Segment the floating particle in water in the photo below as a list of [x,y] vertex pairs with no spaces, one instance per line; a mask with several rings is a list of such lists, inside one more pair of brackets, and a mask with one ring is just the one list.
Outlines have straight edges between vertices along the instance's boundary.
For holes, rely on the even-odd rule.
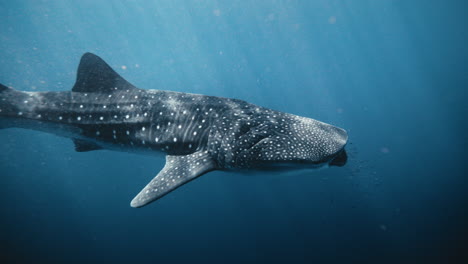
[[385,147],[381,147],[380,152],[386,154],[388,154],[390,152],[389,148]]
[[275,14],[274,13],[270,13],[267,17],[267,21],[271,21],[275,20]]
[[126,65],[122,65],[121,68],[122,70],[126,70],[127,68],[127,66]]
[[329,24],[335,24],[336,22],[336,17],[334,16],[330,16],[328,20]]

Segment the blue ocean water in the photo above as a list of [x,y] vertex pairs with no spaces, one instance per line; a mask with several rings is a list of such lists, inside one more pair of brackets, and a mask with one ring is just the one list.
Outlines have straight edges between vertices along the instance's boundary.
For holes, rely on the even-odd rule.
[[180,188],[158,201],[140,209],[131,208],[128,203],[164,165],[164,161],[153,157],[106,151],[76,153],[71,140],[33,131],[8,129],[0,130],[0,262],[6,263],[461,263],[467,259],[468,237],[466,150],[467,92],[468,85],[466,40],[468,32],[465,1],[373,0],[342,1],[334,0],[298,1],[164,1],[19,0],[0,2],[0,83],[27,91],[65,91],[73,86],[80,55],[89,51],[101,56],[125,78],[140,88],[169,90],[237,98],[282,111],[313,118],[345,128],[349,134],[349,162],[345,167],[292,173],[240,174],[229,172],[212,172]]

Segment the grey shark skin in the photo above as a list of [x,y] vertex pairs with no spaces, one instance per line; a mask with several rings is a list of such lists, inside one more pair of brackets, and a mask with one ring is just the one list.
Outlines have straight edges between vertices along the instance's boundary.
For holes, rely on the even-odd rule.
[[213,170],[246,169],[284,169],[310,167],[319,167],[323,165],[343,166],[346,162],[346,153],[344,149],[348,137],[345,130],[316,120],[276,111],[238,100],[218,97],[168,91],[139,89],[125,80],[100,58],[93,54],[87,53],[82,56],[78,70],[77,79],[72,91],[58,92],[22,92],[0,85],[0,127],[20,127],[48,132],[74,139],[76,151],[83,152],[104,149],[166,154],[166,162],[164,167],[156,176],[131,202],[131,207],[141,207],[163,196],[171,191],[195,178]]

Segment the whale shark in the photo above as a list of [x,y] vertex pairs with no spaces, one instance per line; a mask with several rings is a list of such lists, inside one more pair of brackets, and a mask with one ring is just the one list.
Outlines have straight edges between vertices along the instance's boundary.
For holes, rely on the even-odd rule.
[[71,91],[49,92],[30,92],[20,91],[0,84],[0,128],[16,127],[46,132],[73,139],[76,152],[85,152],[105,149],[110,150],[165,155],[165,164],[161,171],[142,189],[130,203],[131,207],[141,207],[160,198],[184,184],[206,173],[216,170],[263,170],[276,171],[300,168],[316,168],[328,166],[344,166],[347,160],[345,148],[348,138],[347,132],[341,128],[312,119],[278,111],[255,105],[242,100],[212,96],[160,90],[149,90],[137,88],[119,75],[101,58],[91,53],[85,53],[79,63],[76,81]]

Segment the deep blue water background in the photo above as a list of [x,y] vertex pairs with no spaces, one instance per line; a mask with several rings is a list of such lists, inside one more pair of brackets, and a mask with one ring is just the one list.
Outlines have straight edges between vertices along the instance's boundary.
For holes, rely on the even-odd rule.
[[467,254],[468,234],[466,149],[467,93],[468,85],[466,40],[468,32],[465,1],[397,0],[315,1],[59,1],[0,1],[0,82],[20,90],[35,91],[60,91],[72,89],[80,56],[88,50],[102,57],[126,79],[142,89],[161,89],[237,98],[278,110],[310,117],[345,128],[350,136],[348,164],[342,168],[281,174],[242,175],[223,172],[210,173],[186,185],[147,207],[135,210],[128,203],[163,166],[163,161],[152,157],[106,151],[75,153],[71,140],[33,131],[7,129],[0,131],[0,259],[2,263],[272,263],[462,263]]

